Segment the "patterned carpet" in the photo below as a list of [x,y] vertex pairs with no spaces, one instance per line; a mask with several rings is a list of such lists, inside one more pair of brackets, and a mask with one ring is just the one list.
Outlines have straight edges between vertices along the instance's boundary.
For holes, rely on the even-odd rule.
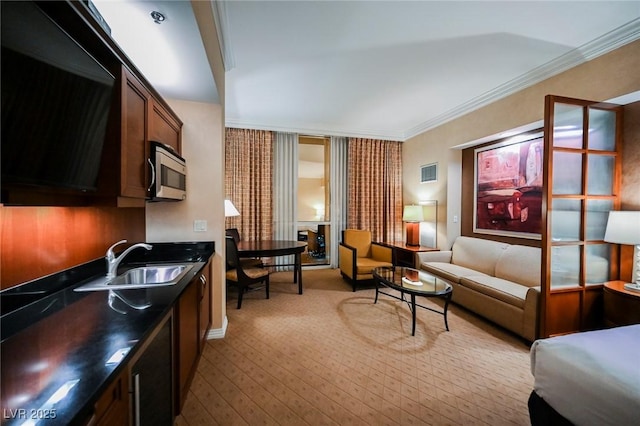
[[[175,420],[178,425],[529,425],[527,401],[534,382],[529,367],[529,346],[526,342],[455,305],[450,306],[448,318],[450,331],[446,331],[442,315],[418,309],[416,335],[411,337],[411,312],[402,302],[383,296],[373,305],[375,290],[367,287],[354,293],[335,268],[303,271],[304,295],[298,295],[290,273],[279,272],[271,275],[271,298],[266,301],[264,289],[245,294],[241,311],[235,309],[236,293],[229,290],[227,306],[228,327],[225,339],[208,341],[181,416]],[[422,298],[424,305],[439,308],[440,302]]]

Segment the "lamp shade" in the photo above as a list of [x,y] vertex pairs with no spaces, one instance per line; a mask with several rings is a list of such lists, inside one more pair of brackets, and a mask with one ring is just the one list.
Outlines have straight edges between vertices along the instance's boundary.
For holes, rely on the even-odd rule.
[[402,220],[405,222],[419,222],[423,221],[423,207],[418,205],[408,205],[404,207]]
[[225,217],[238,216],[240,215],[239,211],[237,210],[230,200],[226,199],[225,199],[224,203],[225,209]]
[[631,245],[640,245],[640,211],[610,211],[604,238],[604,241],[612,243]]

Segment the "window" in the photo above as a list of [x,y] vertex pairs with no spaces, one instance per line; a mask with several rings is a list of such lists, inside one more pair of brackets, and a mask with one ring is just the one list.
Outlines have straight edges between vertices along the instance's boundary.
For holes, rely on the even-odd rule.
[[297,195],[298,221],[298,238],[308,242],[307,250],[302,257],[303,264],[328,264],[330,259],[327,241],[329,230],[330,211],[329,182],[329,153],[330,141],[329,137],[299,135],[298,152],[298,191]]

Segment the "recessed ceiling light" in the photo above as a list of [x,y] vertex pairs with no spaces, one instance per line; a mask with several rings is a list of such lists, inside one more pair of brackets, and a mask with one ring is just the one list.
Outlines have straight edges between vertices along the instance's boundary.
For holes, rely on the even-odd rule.
[[150,15],[156,24],[161,24],[164,20],[165,22],[166,18],[165,15],[160,12],[156,11],[152,11],[151,13],[150,11]]

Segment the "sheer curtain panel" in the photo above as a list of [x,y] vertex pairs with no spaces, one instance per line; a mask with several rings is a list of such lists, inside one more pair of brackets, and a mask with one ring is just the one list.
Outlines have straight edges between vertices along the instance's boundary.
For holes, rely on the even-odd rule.
[[[297,202],[298,180],[298,134],[276,132],[274,147],[274,176],[273,197],[274,209],[273,218],[274,222],[273,231],[273,239],[284,240],[297,240]],[[290,265],[294,263],[294,256],[282,256],[274,258],[276,264],[286,264]]]
[[331,137],[330,144],[330,217],[331,222],[330,233],[330,241],[331,267],[336,268],[339,266],[339,246],[342,230],[346,228],[347,222],[347,211],[348,175],[347,171],[348,165],[347,159],[348,155],[347,139],[344,137]]

